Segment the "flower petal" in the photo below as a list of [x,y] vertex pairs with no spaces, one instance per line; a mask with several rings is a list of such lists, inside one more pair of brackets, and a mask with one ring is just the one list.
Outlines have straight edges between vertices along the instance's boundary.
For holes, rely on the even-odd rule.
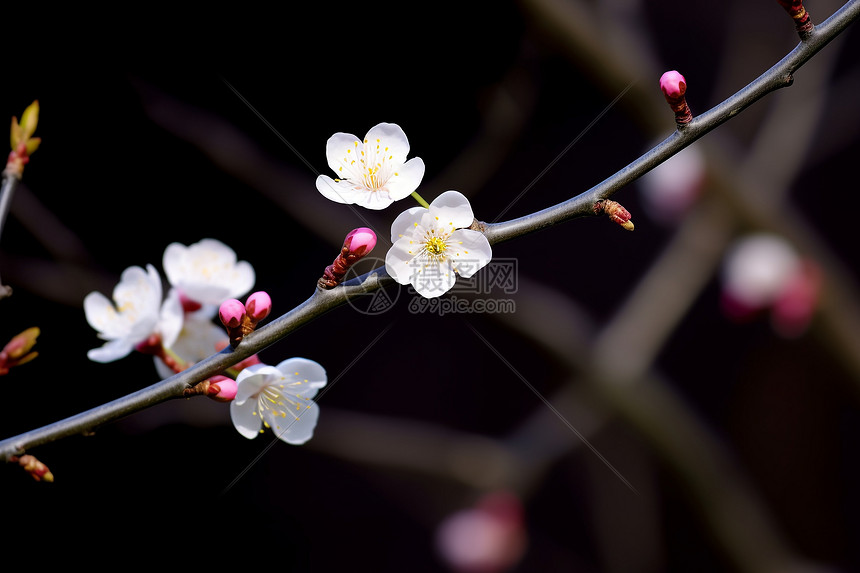
[[355,204],[371,210],[381,210],[386,208],[391,205],[394,201],[387,190],[383,188],[375,191],[367,191],[355,201]]
[[337,203],[346,204],[352,204],[356,203],[371,192],[363,187],[358,187],[352,182],[345,180],[336,181],[325,175],[319,175],[316,180],[316,186],[318,191],[326,198]]
[[466,229],[460,229],[453,232],[447,240],[448,247],[447,251],[458,274],[465,278],[469,278],[476,272],[488,264],[492,258],[492,249],[485,235],[477,231]]
[[238,387],[236,396],[234,401],[240,404],[259,393],[264,388],[281,379],[283,374],[275,367],[263,364],[256,364],[242,370],[239,374],[236,379]]
[[255,439],[260,432],[262,422],[256,410],[258,405],[255,400],[239,403],[235,400],[230,403],[230,411],[231,419],[237,431],[243,436],[249,439]]
[[319,417],[319,406],[312,401],[308,401],[295,412],[291,409],[281,412],[281,416],[275,416],[271,409],[264,414],[265,419],[277,437],[287,443],[294,445],[301,445],[308,441],[312,436]]
[[325,370],[319,363],[305,358],[296,357],[287,359],[278,364],[277,368],[287,380],[283,384],[283,392],[309,399],[314,397],[319,389],[325,386],[327,382],[327,375]]
[[363,149],[363,144],[355,135],[341,132],[333,134],[327,141],[326,146],[326,152],[327,162],[332,171],[336,173],[339,179],[344,179],[349,178],[353,171],[358,172],[352,166],[356,156],[360,154],[360,150]]
[[101,363],[108,363],[123,358],[132,352],[133,348],[133,344],[126,339],[118,339],[108,342],[100,347],[89,350],[87,355],[90,360]]
[[96,330],[103,339],[113,339],[125,336],[129,329],[128,325],[125,321],[119,320],[118,314],[113,304],[101,292],[93,291],[86,296],[83,304],[86,318],[90,326]]
[[178,290],[174,288],[168,292],[168,296],[164,300],[160,311],[157,329],[161,338],[162,343],[165,347],[170,348],[174,345],[182,329],[184,320],[184,312]]
[[369,150],[376,151],[376,145],[380,146],[377,155],[391,156],[390,162],[395,165],[400,165],[404,163],[408,154],[410,147],[405,133],[399,125],[392,123],[380,123],[370,129],[365,137]]
[[398,215],[392,224],[391,231],[391,242],[394,243],[404,236],[410,236],[414,233],[415,223],[420,223],[423,214],[427,212],[426,208],[418,206],[410,208]]
[[456,281],[456,275],[450,258],[442,261],[431,261],[427,256],[421,256],[411,263],[412,268],[417,270],[410,278],[411,282],[417,293],[426,298],[435,298],[444,294],[453,287]]
[[420,246],[407,235],[396,241],[388,251],[386,255],[385,262],[386,272],[397,282],[402,285],[409,284],[412,280],[414,273],[421,268],[412,262],[420,251]]
[[425,171],[425,164],[421,158],[416,157],[396,168],[387,181],[385,187],[393,200],[399,200],[405,198],[415,191],[422,181]]
[[470,227],[474,220],[474,215],[468,200],[463,194],[452,190],[443,193],[431,202],[429,211],[434,217],[438,218],[439,224],[447,228],[453,227],[458,228]]

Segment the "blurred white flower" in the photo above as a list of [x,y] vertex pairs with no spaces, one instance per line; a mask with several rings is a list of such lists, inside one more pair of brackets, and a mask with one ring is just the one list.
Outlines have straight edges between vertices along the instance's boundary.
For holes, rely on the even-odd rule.
[[392,224],[392,246],[386,256],[386,272],[400,284],[411,284],[419,294],[427,298],[435,298],[450,290],[456,282],[456,273],[467,279],[488,264],[492,257],[492,249],[486,237],[480,232],[463,228],[470,226],[475,218],[467,197],[456,191],[447,191],[436,198],[428,208],[414,207],[400,214]]
[[655,220],[664,223],[673,223],[682,217],[697,200],[705,178],[705,161],[697,146],[691,146],[676,154],[641,177],[638,184],[644,210]]
[[[169,282],[174,288],[179,290],[180,296],[203,305],[216,307],[227,298],[239,298],[252,289],[256,278],[253,267],[246,261],[237,262],[236,253],[229,247],[216,239],[203,239],[197,243],[187,246],[177,243],[172,243],[166,248],[163,258],[163,268]],[[211,307],[206,314],[211,317],[214,313]]]
[[243,369],[236,379],[238,386],[237,393],[230,405],[231,418],[237,431],[246,438],[253,439],[264,430],[260,427],[270,428],[278,438],[290,444],[301,445],[311,438],[319,416],[319,407],[313,400],[319,389],[327,384],[326,372],[320,364],[304,358],[290,358],[274,366],[256,364]]
[[398,125],[390,123],[380,123],[369,130],[363,141],[354,135],[340,132],[336,133],[326,142],[326,153],[328,165],[336,174],[336,180],[321,174],[316,181],[316,187],[323,196],[337,203],[358,205],[373,210],[383,209],[397,200],[403,199],[415,191],[423,178],[425,166],[421,158],[406,159],[410,148],[406,135]]
[[90,350],[87,357],[96,362],[109,362],[125,357],[139,344],[156,334],[165,346],[173,344],[182,326],[183,312],[178,296],[168,296],[162,303],[162,287],[160,275],[152,265],[147,265],[147,270],[135,266],[127,268],[121,275],[121,279],[113,291],[113,303],[98,291],[91,292],[84,298],[84,309],[87,321],[98,333],[99,338],[108,341],[103,346]]
[[792,278],[796,276],[801,266],[801,259],[789,243],[779,236],[765,233],[759,233],[744,237],[736,241],[727,252],[722,269],[722,277],[724,293],[730,300],[741,307],[754,311],[770,306],[777,298]]

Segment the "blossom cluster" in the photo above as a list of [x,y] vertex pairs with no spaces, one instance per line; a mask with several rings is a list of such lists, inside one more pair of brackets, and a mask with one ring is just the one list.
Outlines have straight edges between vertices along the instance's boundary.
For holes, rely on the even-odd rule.
[[[224,333],[211,322],[219,305],[226,299],[245,295],[253,286],[256,276],[253,268],[247,261],[238,261],[234,251],[216,239],[205,239],[190,246],[172,242],[165,250],[162,263],[170,288],[164,297],[161,276],[153,265],[128,267],[122,274],[120,281],[113,290],[112,301],[100,292],[93,291],[84,298],[84,309],[87,320],[106,344],[88,351],[88,358],[98,362],[110,362],[123,358],[133,351],[159,346],[172,350],[191,362],[211,354],[211,350]],[[207,347],[202,355],[198,346],[202,343]]]
[[398,284],[410,284],[422,297],[433,298],[443,295],[453,287],[457,275],[467,278],[488,264],[492,257],[491,245],[483,234],[469,228],[475,220],[470,203],[462,193],[453,190],[445,191],[428,205],[416,193],[426,167],[420,158],[406,159],[410,149],[406,135],[397,124],[380,123],[369,130],[363,140],[349,133],[335,133],[326,143],[327,164],[337,175],[336,179],[323,175],[317,176],[316,187],[323,196],[337,203],[354,204],[370,209],[379,210],[411,195],[424,205],[408,209],[395,218],[391,227],[391,247],[385,258],[386,271]]
[[[84,307],[87,320],[106,343],[87,352],[90,359],[99,362],[113,362],[135,351],[154,354],[156,370],[163,379],[191,364],[237,342],[236,327],[252,328],[267,315],[271,307],[271,300],[265,292],[253,293],[244,305],[236,299],[251,290],[255,281],[255,271],[247,261],[238,261],[234,251],[216,239],[205,239],[189,246],[173,243],[166,248],[162,261],[169,288],[165,296],[160,275],[153,265],[128,267],[123,273],[112,294],[112,301],[97,291],[85,296]],[[302,444],[311,437],[319,415],[318,407],[311,400],[326,383],[325,371],[318,363],[302,358],[287,359],[273,368],[253,357],[234,366],[235,379],[221,374],[205,382],[208,396],[218,401],[231,402],[231,419],[239,433],[248,438],[255,438],[262,426],[271,428],[281,440],[291,444]],[[237,325],[225,319],[225,311],[237,304],[242,308]],[[218,313],[224,327],[217,326],[212,320]]]
[[[238,300],[253,288],[256,274],[248,261],[238,261],[233,250],[213,238],[187,246],[174,242],[165,249],[162,262],[168,285],[166,293],[159,273],[153,265],[128,267],[109,298],[97,291],[84,297],[85,318],[105,343],[87,353],[91,360],[110,363],[136,351],[153,354],[160,377],[166,378],[228,345],[235,349],[271,310],[271,298],[263,291],[252,293],[244,304]],[[315,183],[320,194],[335,202],[379,210],[412,195],[420,205],[403,211],[391,223],[391,247],[385,258],[385,269],[398,284],[411,284],[420,295],[431,300],[451,290],[458,275],[467,279],[490,262],[493,253],[485,235],[470,228],[476,220],[468,200],[460,191],[445,191],[428,204],[416,192],[426,170],[421,158],[407,159],[410,148],[404,132],[397,124],[381,123],[371,128],[363,140],[346,133],[335,133],[326,144],[327,162],[338,178],[320,175]],[[268,428],[288,444],[302,444],[311,438],[320,413],[314,398],[327,381],[323,366],[305,358],[289,358],[272,367],[253,358],[245,361],[187,391],[230,403],[231,420],[239,433],[249,439]],[[372,229],[362,227],[349,233],[341,254],[318,283],[323,288],[337,287],[347,266],[374,248],[376,236]],[[217,313],[221,327],[213,322]]]

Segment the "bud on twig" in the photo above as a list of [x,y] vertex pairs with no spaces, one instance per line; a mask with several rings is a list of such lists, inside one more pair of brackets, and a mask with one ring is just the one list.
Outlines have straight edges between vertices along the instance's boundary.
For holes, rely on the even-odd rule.
[[40,333],[40,329],[36,327],[31,327],[13,337],[0,352],[0,375],[7,374],[11,368],[28,362],[37,356],[38,352],[31,350],[36,343],[36,340]]
[[792,18],[795,23],[796,30],[802,39],[811,32],[814,26],[809,14],[803,6],[803,0],[777,0],[778,2]]
[[229,299],[223,302],[219,308],[219,317],[227,332],[231,347],[235,349],[244,337],[255,329],[258,322],[264,319],[271,311],[272,303],[268,294],[262,291],[258,291],[249,296],[245,304],[235,299]]
[[12,462],[16,462],[37,481],[53,482],[54,478],[47,466],[38,460],[35,456],[29,455],[18,456],[12,456],[8,459]]
[[24,167],[29,162],[29,158],[39,147],[42,139],[32,137],[38,124],[39,108],[38,100],[26,108],[19,123],[17,117],[12,117],[11,131],[10,135],[11,149],[3,174],[21,179]]
[[323,275],[317,282],[320,289],[330,289],[336,287],[342,280],[349,267],[373,250],[377,240],[375,232],[371,229],[363,227],[352,230],[346,237],[340,253],[335,259],[333,263],[326,268]]
[[675,114],[676,124],[680,127],[684,126],[692,120],[692,113],[686,101],[685,96],[687,86],[684,77],[678,72],[673,70],[664,73],[660,79],[660,87],[668,104]]
[[593,212],[598,215],[601,211],[607,214],[612,221],[620,225],[625,229],[630,231],[634,231],[634,225],[631,219],[631,214],[618,202],[610,200],[602,200],[596,202],[593,206]]

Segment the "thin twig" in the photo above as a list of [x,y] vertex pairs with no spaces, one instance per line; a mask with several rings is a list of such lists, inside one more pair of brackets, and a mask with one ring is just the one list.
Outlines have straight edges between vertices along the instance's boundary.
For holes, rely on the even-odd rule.
[[[11,175],[3,176],[2,188],[0,188],[0,237],[5,225],[5,221],[9,212],[13,195],[19,179]],[[12,288],[2,284],[2,280],[0,280],[0,299],[6,298],[12,294]]]

